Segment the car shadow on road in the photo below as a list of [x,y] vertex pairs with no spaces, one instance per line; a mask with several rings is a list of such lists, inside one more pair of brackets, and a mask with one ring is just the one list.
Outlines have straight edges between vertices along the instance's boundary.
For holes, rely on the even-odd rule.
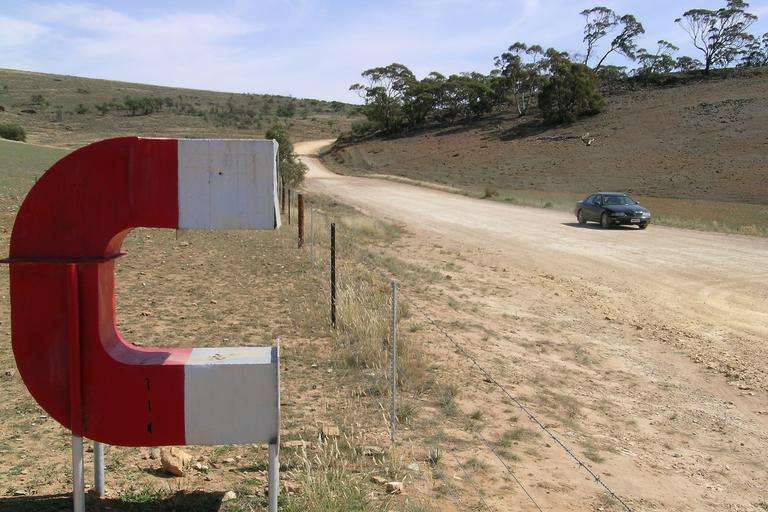
[[[604,228],[599,224],[594,223],[580,224],[577,222],[566,222],[561,224],[573,228],[603,230],[607,228]],[[619,226],[614,226],[608,229],[612,230],[635,231],[639,229],[633,226],[621,225]]]

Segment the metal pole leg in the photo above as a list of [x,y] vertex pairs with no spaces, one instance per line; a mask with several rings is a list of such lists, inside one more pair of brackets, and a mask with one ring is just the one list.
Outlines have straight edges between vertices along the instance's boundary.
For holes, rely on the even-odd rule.
[[268,472],[269,482],[268,484],[269,512],[278,512],[279,478],[279,448],[278,444],[269,444],[269,463]]
[[104,480],[104,446],[101,442],[93,441],[94,465],[94,484],[96,492],[99,498],[104,498],[105,491]]
[[83,451],[83,441],[82,437],[72,435],[72,464],[73,486],[73,512],[84,512],[85,497],[84,488],[84,474]]

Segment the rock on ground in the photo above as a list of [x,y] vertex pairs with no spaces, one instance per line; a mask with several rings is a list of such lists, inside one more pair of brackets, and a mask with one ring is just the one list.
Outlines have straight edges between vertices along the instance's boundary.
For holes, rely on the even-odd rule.
[[160,449],[160,459],[162,469],[168,473],[175,476],[183,476],[185,469],[189,466],[192,461],[192,457],[182,449],[177,447],[168,447]]

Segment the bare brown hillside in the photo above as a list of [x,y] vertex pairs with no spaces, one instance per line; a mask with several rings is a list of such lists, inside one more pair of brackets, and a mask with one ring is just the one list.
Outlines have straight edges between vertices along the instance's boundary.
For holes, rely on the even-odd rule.
[[[474,190],[490,186],[505,189],[581,193],[597,190],[631,191],[641,196],[665,197],[768,204],[768,72],[749,78],[734,78],[695,83],[672,88],[645,90],[608,97],[605,113],[569,126],[547,129],[535,122],[504,114],[488,117],[470,125],[434,128],[406,137],[383,140],[377,139],[337,149],[326,158],[335,170],[395,175]],[[580,140],[586,132],[596,140],[589,148]]]

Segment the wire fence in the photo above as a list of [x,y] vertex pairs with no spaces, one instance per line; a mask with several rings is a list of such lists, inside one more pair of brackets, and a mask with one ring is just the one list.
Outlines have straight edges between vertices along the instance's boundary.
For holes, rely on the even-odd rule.
[[[389,339],[385,332],[395,333],[397,328],[396,308],[391,301],[372,300],[371,287],[348,282],[349,261],[344,258],[335,261],[335,251],[341,249],[343,254],[350,254],[346,251],[357,242],[347,229],[343,219],[311,206],[300,214],[296,208],[299,201],[292,197],[293,191],[287,190],[288,206],[285,213],[295,225],[300,216],[307,224],[296,230],[302,230],[303,238],[296,246],[304,248],[312,266],[328,266],[329,278],[325,286],[329,305],[328,324],[335,328],[335,314],[331,315],[330,308],[338,306],[339,322],[353,325],[354,321],[345,314],[351,295],[361,302],[353,310],[358,314],[370,314],[373,307],[393,311],[391,327],[388,322],[371,332],[359,334]],[[605,482],[600,475],[583,460],[518,397],[513,394],[465,348],[466,343],[462,344],[426,311],[417,307],[409,307],[408,311],[421,317],[455,348],[458,353],[482,374],[484,380],[494,385],[523,412],[526,417],[543,432],[582,470],[609,496],[627,512],[634,512],[632,508]],[[393,357],[390,367],[387,363],[387,351],[407,354],[407,345],[392,336],[392,342],[381,345],[378,355],[364,354],[376,380],[382,381],[381,389],[389,390],[392,405],[388,420],[391,436],[394,443],[397,418],[395,399],[395,384],[397,380],[390,377],[397,374],[397,362],[401,357]],[[477,431],[472,431],[473,435],[482,446],[497,459],[536,510],[542,512],[542,508],[521,479],[494,446]],[[493,510],[486,499],[486,494],[460,461],[455,450],[449,450],[452,458],[479,499],[480,504],[487,510]],[[367,265],[366,270],[384,280],[392,282],[394,293],[395,285],[391,275],[374,266]],[[343,292],[342,304],[335,303],[331,295],[334,288],[340,288]],[[387,408],[382,400],[379,405],[386,417]],[[335,241],[331,234],[331,225],[336,225]],[[460,499],[454,495],[458,508]],[[337,269],[334,264],[342,267]]]

